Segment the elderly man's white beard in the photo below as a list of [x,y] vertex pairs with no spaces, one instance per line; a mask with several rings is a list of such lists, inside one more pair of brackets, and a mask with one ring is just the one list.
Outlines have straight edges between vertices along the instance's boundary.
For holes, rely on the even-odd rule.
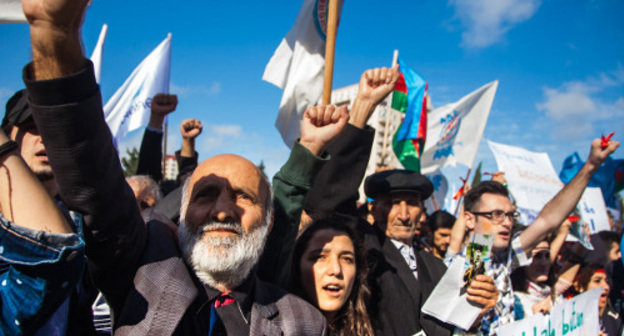
[[[215,222],[202,225],[195,233],[189,231],[187,223],[182,219],[178,231],[179,244],[186,259],[194,269],[199,279],[204,283],[214,288],[223,287],[233,289],[240,285],[247,277],[262,253],[268,232],[268,225],[263,224],[246,235],[240,224],[224,223]],[[240,235],[229,237],[216,237],[204,236],[204,230],[209,227],[213,229],[221,228],[234,230]]]

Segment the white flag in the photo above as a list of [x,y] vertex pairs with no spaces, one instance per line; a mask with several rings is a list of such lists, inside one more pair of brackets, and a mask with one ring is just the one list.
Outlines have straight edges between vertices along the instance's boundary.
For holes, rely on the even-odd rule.
[[167,38],[151,53],[143,60],[126,81],[109,100],[104,107],[105,117],[116,144],[119,144],[122,138],[129,132],[147,125],[150,114],[151,100],[154,95],[158,93],[168,93],[170,80],[171,34],[168,34]]
[[499,81],[494,81],[465,96],[457,102],[446,105],[435,110],[428,114],[427,138],[421,161],[421,173],[426,174],[448,165],[454,166],[459,162],[471,168],[474,161],[478,148],[490,111]]
[[[324,67],[325,39],[325,32],[327,24],[328,0],[304,0],[294,25],[286,36],[281,42],[265,69],[262,79],[283,89],[283,95],[280,105],[276,126],[287,146],[291,147],[300,134],[300,122],[307,107],[316,105],[322,93],[322,82]],[[343,2],[339,1],[339,12]]]
[[26,23],[27,21],[23,12],[21,0],[0,0],[0,23]]
[[93,64],[96,81],[99,85],[101,82],[101,68],[102,58],[104,43],[106,38],[108,27],[105,23],[102,27],[97,43],[90,58]]

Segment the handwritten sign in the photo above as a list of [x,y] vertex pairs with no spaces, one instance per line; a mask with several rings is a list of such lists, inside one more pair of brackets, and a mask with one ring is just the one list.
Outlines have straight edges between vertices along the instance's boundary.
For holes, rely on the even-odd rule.
[[607,211],[603,196],[600,187],[594,187],[592,188],[588,187],[585,190],[577,206],[581,217],[588,226],[591,233],[596,233],[602,231],[609,231],[610,227],[607,215]]
[[497,335],[504,336],[581,336],[598,335],[599,329],[598,301],[603,290],[599,288],[597,288],[555,305],[551,310],[551,314],[547,315],[537,314],[523,320],[501,326]]
[[521,214],[520,222],[527,225],[533,222],[546,203],[552,199],[563,186],[563,185],[553,167],[548,155],[545,153],[532,152],[522,148],[495,143],[488,140],[488,144],[494,155],[499,170],[504,172],[509,185],[508,187],[518,206],[518,210]]

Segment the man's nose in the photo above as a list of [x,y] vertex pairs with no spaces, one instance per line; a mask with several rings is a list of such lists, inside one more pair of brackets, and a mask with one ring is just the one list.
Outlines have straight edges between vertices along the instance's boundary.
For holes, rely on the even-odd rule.
[[232,222],[236,222],[238,217],[237,212],[236,205],[233,199],[226,193],[221,193],[216,200],[212,210],[211,217],[213,221],[225,223]]
[[408,219],[409,221],[409,213],[407,205],[405,201],[401,201],[399,204],[399,212],[398,217],[401,221],[406,222]]

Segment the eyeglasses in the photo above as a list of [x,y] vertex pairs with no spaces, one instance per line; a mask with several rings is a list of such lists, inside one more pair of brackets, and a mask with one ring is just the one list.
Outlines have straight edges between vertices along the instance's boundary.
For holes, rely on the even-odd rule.
[[472,213],[477,216],[480,215],[485,217],[490,220],[491,220],[495,223],[501,223],[504,221],[505,217],[509,217],[512,222],[520,218],[520,213],[517,211],[503,212],[505,211],[501,210],[496,209],[498,210],[494,210],[487,212],[475,212],[469,211]]

